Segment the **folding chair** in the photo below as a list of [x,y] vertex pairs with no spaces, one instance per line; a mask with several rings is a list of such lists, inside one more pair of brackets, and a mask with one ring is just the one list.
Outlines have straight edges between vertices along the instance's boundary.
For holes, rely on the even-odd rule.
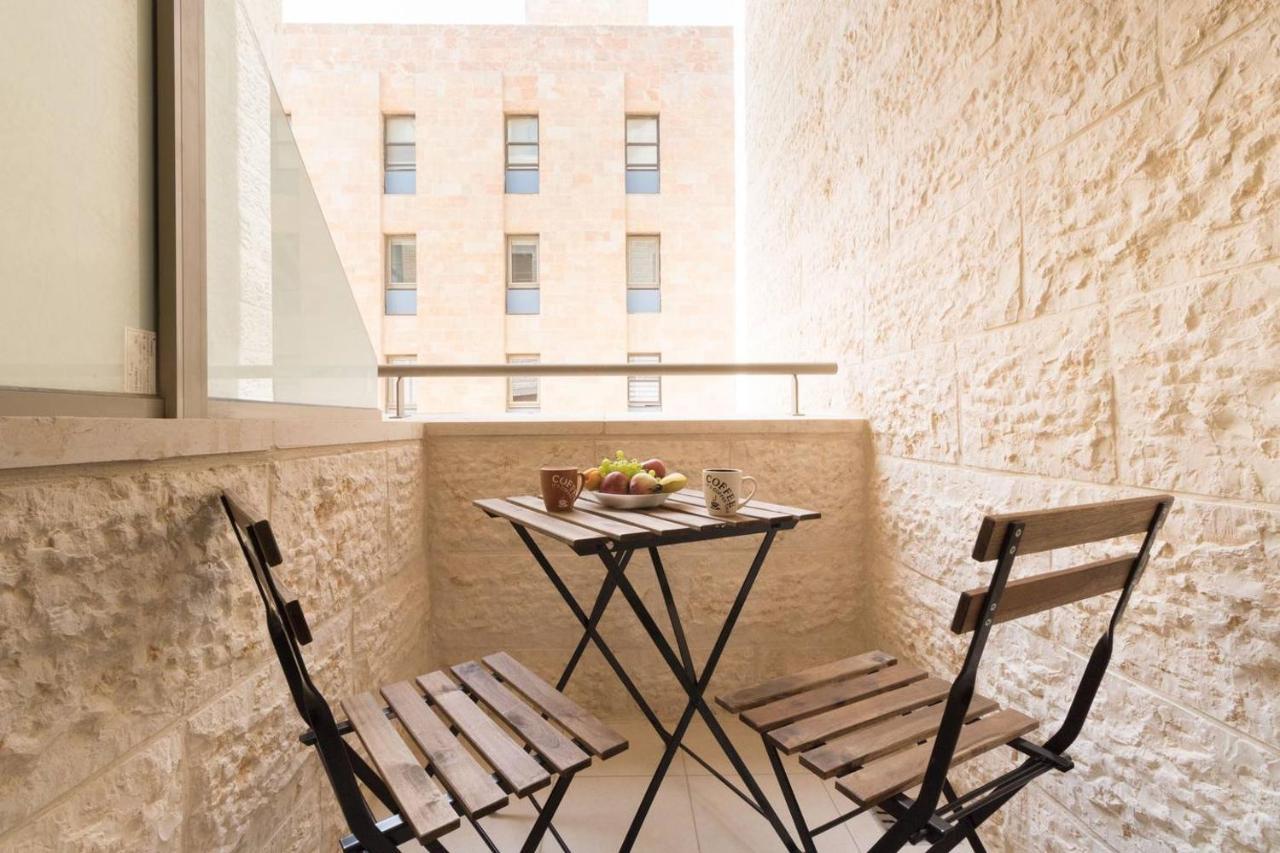
[[[1115,630],[1149,559],[1155,537],[1174,500],[1168,494],[1046,510],[985,517],[972,556],[979,561],[996,561],[990,585],[962,592],[951,627],[954,633],[974,632],[958,677],[948,683],[879,650],[820,666],[718,697],[717,702],[759,732],[805,852],[813,853],[815,836],[875,807],[884,811],[894,823],[871,852],[899,851],[904,845],[928,840],[931,851],[947,851],[967,839],[975,851],[985,851],[976,828],[1033,779],[1049,771],[1068,772],[1074,765],[1067,753],[1084,724],[1111,658]],[[1023,737],[1039,726],[1036,720],[974,693],[977,671],[992,625],[1117,590],[1121,591],[1107,628],[1093,650],[1062,725],[1045,743],[1037,744]],[[1134,553],[1009,581],[1015,557],[1145,532],[1141,547]],[[798,754],[801,765],[825,780],[836,778],[836,788],[854,801],[858,808],[814,828],[808,827],[779,756]],[[959,796],[947,779],[950,769],[960,763],[1004,744],[1026,757],[1019,766]],[[919,784],[919,793],[912,797],[905,792]]]
[[[603,760],[626,750],[627,741],[504,652],[485,656],[482,664],[474,661],[381,687],[382,700],[367,691],[340,701],[346,719],[339,720],[309,675],[300,649],[313,638],[298,600],[271,572],[284,562],[269,523],[224,493],[221,499],[265,607],[268,631],[297,709],[307,727],[300,741],[315,747],[351,834],[338,841],[344,852],[396,853],[398,847],[414,839],[432,853],[448,852],[440,840],[467,819],[491,852],[498,850],[478,820],[506,806],[512,796],[529,798],[538,814],[520,850],[534,851],[549,830],[567,852],[568,848],[551,822],[575,773],[590,765],[593,756]],[[390,813],[376,820],[361,785]],[[394,720],[427,759],[424,768],[403,738]],[[369,756],[372,767],[345,738],[354,733]],[[539,804],[532,793],[551,785],[545,803]]]

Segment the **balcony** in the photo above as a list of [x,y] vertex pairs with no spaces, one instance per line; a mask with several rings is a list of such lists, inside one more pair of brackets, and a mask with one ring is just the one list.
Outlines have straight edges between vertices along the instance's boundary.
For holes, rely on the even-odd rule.
[[[635,4],[613,4],[617,27],[563,23],[581,4],[529,3],[555,20],[533,28],[261,23],[270,4],[172,2],[130,11],[2,13],[0,64],[16,97],[0,114],[5,200],[0,221],[0,850],[331,851],[352,829],[292,701],[248,566],[218,498],[227,491],[270,519],[284,580],[307,618],[306,662],[320,692],[335,701],[505,650],[551,684],[582,643],[582,624],[516,530],[472,501],[538,494],[542,466],[584,467],[620,449],[688,472],[731,466],[757,478],[762,502],[822,513],[779,533],[727,644],[717,642],[758,543],[749,536],[685,537],[662,554],[669,588],[644,548],[629,571],[637,600],[656,615],[669,648],[699,664],[723,651],[706,698],[875,649],[891,650],[928,698],[873,721],[905,726],[892,747],[937,748],[909,727],[942,707],[979,626],[992,629],[972,698],[1033,716],[1042,727],[954,766],[954,815],[1001,792],[982,783],[1011,777],[1018,794],[980,832],[993,851],[1280,850],[1280,547],[1280,194],[1280,11],[1262,4],[952,4],[746,3],[746,27],[647,27]],[[843,823],[852,797],[791,754],[777,776],[765,740],[724,702],[714,714],[746,764],[735,768],[699,712],[633,849],[699,853],[785,849],[746,783],[754,778],[789,832],[795,821],[785,780],[825,850],[871,850],[921,795],[914,783]],[[580,772],[553,822],[569,850],[618,850],[664,747],[636,694],[668,732],[678,727],[690,693],[620,591],[597,628],[634,683],[624,685],[599,646],[589,643],[565,695],[628,739],[629,749]],[[1119,500],[1158,501],[1150,529],[1123,528],[1136,555],[1120,574],[1079,530],[1052,552],[991,531],[987,516]],[[1121,601],[1109,667],[1068,759],[1046,748]],[[585,612],[609,571],[554,537],[533,537]],[[484,819],[500,849],[517,849],[555,787],[516,797]],[[509,238],[536,236],[535,289],[511,288]],[[657,254],[630,291],[628,238],[659,236]],[[414,115],[392,142],[416,167],[387,172],[385,117]],[[733,84],[733,38],[750,73],[740,104],[706,97]],[[813,713],[853,714],[898,688],[882,685]],[[997,596],[989,585],[1005,544],[1025,551]],[[536,170],[505,170],[502,147],[532,146]],[[662,113],[661,135],[630,138],[625,119]],[[536,135],[505,139],[502,118],[538,115]],[[1032,612],[1026,584],[1046,574],[1053,608]],[[463,818],[445,849],[487,849]],[[389,76],[369,46],[406,51]],[[902,849],[924,849],[951,830],[944,821]],[[396,278],[383,257],[389,235],[403,240]],[[662,379],[654,412],[652,386],[630,394],[632,374]],[[644,48],[641,64],[620,73],[632,37]],[[407,817],[376,805],[374,818],[405,829]],[[738,115],[743,156],[725,142]]]

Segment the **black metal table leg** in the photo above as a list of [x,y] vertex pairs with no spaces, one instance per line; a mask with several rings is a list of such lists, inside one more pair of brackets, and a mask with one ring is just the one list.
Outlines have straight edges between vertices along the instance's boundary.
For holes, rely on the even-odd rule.
[[607,551],[601,551],[598,555],[609,573],[616,578],[618,586],[647,633],[690,699],[680,718],[635,816],[621,850],[626,851],[631,849],[661,783],[695,713],[700,713],[723,751],[788,851],[797,849],[781,821],[705,701],[704,694],[776,535],[776,530],[768,530],[764,537],[696,683],[689,676],[682,661],[673,650],[631,583],[619,569],[617,560]]
[[[599,624],[616,588],[616,584],[611,577],[606,576],[592,608],[590,619],[579,642],[566,665],[556,685],[557,690],[564,691],[591,639],[592,633]],[[620,560],[620,567],[625,571],[635,551],[625,551]]]

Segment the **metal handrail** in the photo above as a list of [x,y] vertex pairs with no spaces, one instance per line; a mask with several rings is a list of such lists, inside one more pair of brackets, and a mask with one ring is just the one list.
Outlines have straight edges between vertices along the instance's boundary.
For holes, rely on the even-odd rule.
[[404,418],[403,382],[405,378],[440,377],[581,376],[598,376],[725,375],[790,375],[792,379],[792,415],[801,416],[799,401],[799,375],[830,375],[838,373],[838,364],[831,362],[744,362],[740,363],[645,363],[603,364],[599,363],[561,364],[521,363],[427,365],[421,364],[386,364],[378,366],[378,377],[396,378],[396,418]]

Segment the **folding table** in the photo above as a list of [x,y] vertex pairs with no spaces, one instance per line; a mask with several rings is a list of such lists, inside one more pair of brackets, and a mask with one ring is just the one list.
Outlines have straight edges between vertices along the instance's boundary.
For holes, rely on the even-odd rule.
[[[754,501],[729,518],[713,516],[705,508],[701,491],[686,490],[672,495],[663,507],[644,510],[622,510],[605,507],[595,493],[584,492],[572,511],[547,512],[541,498],[533,495],[475,500],[475,504],[491,517],[507,519],[585,631],[555,687],[564,690],[588,644],[593,642],[647,720],[662,738],[665,748],[620,849],[631,850],[677,750],[681,749],[768,821],[788,851],[797,849],[788,831],[724,731],[705,698],[712,677],[777,534],[821,515],[815,511]],[[662,548],[685,543],[757,535],[762,539],[701,671],[694,664],[660,553]],[[615,592],[619,590],[689,699],[673,730],[667,730],[597,628]],[[565,544],[579,556],[597,556],[606,571],[589,614],[576,599],[532,535],[537,534]],[[633,555],[642,549],[649,553],[675,641],[672,646],[625,573]],[[694,716],[699,714],[744,785],[745,792],[682,743]]]

